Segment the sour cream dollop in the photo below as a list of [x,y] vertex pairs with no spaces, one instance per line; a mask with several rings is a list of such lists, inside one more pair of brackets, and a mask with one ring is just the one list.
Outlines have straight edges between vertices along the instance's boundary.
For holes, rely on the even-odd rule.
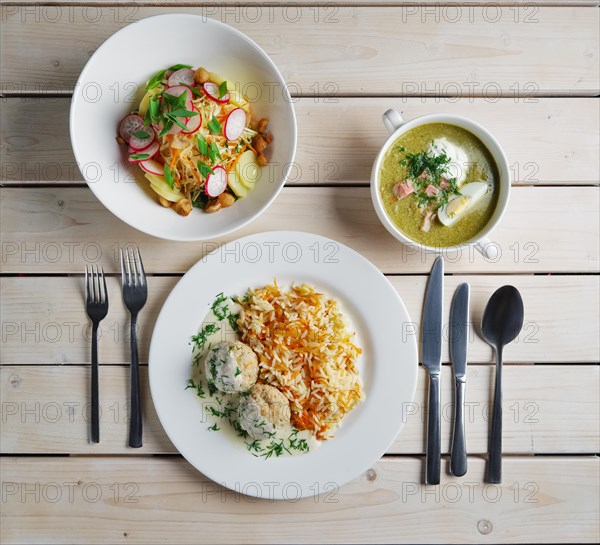
[[460,146],[451,142],[446,137],[442,137],[432,141],[428,150],[429,154],[437,157],[443,153],[451,160],[448,166],[448,178],[456,178],[459,187],[463,184],[466,179],[470,165],[467,152]]

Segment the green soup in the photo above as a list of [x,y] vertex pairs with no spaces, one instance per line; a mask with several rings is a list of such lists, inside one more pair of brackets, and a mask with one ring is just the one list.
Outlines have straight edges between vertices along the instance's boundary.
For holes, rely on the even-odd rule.
[[[459,245],[473,238],[482,231],[493,215],[498,200],[499,178],[498,169],[489,151],[477,137],[463,128],[448,123],[432,123],[413,128],[400,136],[392,145],[383,160],[379,175],[379,189],[385,211],[394,224],[410,239],[425,245],[435,247],[447,247]],[[452,172],[436,165],[431,168],[431,177],[425,174],[422,179],[414,175],[425,165],[431,164],[430,153],[432,142],[438,143],[441,139],[460,149],[461,157],[467,157],[466,167],[461,170],[464,181],[452,176],[458,169]],[[471,182],[487,182],[487,192],[469,207],[449,226],[443,224],[438,217],[438,208],[460,194],[460,188]],[[406,181],[421,188],[401,198],[394,188],[398,183]],[[423,187],[432,185],[439,193],[434,197],[423,196]],[[438,187],[450,186],[445,179],[450,179],[451,187],[440,192]],[[440,172],[442,182],[440,186]]]

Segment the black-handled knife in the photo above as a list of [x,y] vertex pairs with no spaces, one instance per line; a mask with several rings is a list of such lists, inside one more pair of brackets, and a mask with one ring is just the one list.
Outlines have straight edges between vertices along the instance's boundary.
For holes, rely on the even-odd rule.
[[434,264],[429,279],[425,296],[422,325],[422,361],[429,374],[429,393],[426,461],[426,469],[425,478],[426,484],[438,485],[440,481],[441,451],[441,409],[440,388],[441,366],[442,336],[443,284],[444,262],[442,256],[438,256]]
[[465,475],[467,471],[467,460],[464,413],[466,384],[467,351],[468,343],[468,324],[470,284],[464,283],[458,287],[453,299],[450,315],[450,357],[452,365],[455,383],[454,423],[451,452],[450,469],[451,474],[458,477]]

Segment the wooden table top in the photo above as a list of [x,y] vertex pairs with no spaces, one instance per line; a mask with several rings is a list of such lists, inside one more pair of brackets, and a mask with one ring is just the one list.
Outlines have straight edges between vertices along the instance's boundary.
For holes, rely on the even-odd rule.
[[[186,0],[156,4],[105,0],[2,3],[1,62],[1,322],[1,539],[3,543],[260,543],[411,542],[415,543],[596,542],[600,540],[599,232],[600,202],[599,12],[596,0],[504,0],[501,4],[457,1],[346,0],[342,2],[254,0],[205,4]],[[426,280],[434,256],[413,253],[390,236],[380,224],[372,206],[368,187],[372,161],[387,135],[379,117],[386,108],[397,108],[406,119],[437,111],[465,115],[483,124],[497,137],[508,156],[514,183],[509,211],[493,235],[503,252],[494,263],[468,251],[446,263],[446,304],[459,282],[471,282],[472,320],[478,322],[487,299],[496,288],[509,282],[521,289],[526,311],[524,331],[505,353],[504,406],[504,483],[486,485],[484,475],[494,374],[491,349],[475,335],[469,348],[467,436],[470,459],[468,475],[460,480],[447,475],[451,420],[446,405],[442,423],[443,472],[440,487],[423,486],[427,381],[420,367],[415,401],[401,433],[384,457],[351,483],[301,502],[258,500],[225,490],[199,473],[176,452],[157,419],[147,384],[148,345],[154,322],[166,296],[184,272],[219,242],[266,230],[308,230],[331,237],[359,251],[389,276],[415,322],[419,323]],[[137,232],[111,215],[87,188],[73,157],[68,130],[70,98],[77,76],[95,49],[115,31],[146,16],[172,12],[200,13],[238,27],[265,49],[290,83],[298,121],[297,174],[263,216],[232,236],[209,243],[169,243]],[[126,448],[129,346],[124,336],[129,320],[124,308],[115,302],[102,326],[102,443],[87,443],[90,339],[82,297],[82,274],[85,264],[97,263],[116,274],[120,246],[138,243],[149,275],[149,299],[140,319],[145,436],[142,450]],[[120,301],[119,281],[115,274],[108,279],[111,301]],[[452,399],[451,372],[443,373],[442,399]]]

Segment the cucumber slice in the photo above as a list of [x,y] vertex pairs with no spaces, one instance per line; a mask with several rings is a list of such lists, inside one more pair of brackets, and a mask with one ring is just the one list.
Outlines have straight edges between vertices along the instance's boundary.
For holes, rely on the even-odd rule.
[[245,197],[248,193],[248,189],[241,183],[235,169],[233,169],[228,172],[228,184],[231,189],[235,195],[241,198]]
[[149,180],[151,188],[159,195],[167,200],[172,202],[176,202],[182,199],[183,195],[179,189],[175,188],[171,189],[167,183],[163,176],[160,176],[149,173],[145,173],[145,177]]
[[213,72],[209,72],[209,80],[214,83],[218,85],[220,85],[226,80],[216,73]]
[[236,164],[235,167],[236,172],[241,183],[243,185],[248,189],[253,189],[260,178],[261,174],[261,169],[256,159],[254,152],[249,150],[244,152]]

